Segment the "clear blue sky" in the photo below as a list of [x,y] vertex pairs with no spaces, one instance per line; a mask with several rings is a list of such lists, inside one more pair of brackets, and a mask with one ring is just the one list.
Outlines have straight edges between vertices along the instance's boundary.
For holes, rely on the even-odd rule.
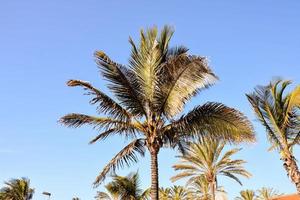
[[[237,157],[248,160],[247,168],[254,176],[249,180],[243,179],[244,187],[222,178],[219,183],[224,186],[232,200],[241,189],[254,189],[264,186],[274,187],[285,193],[295,192],[288,179],[277,154],[267,152],[268,145],[266,141],[264,129],[257,123],[244,94],[251,91],[256,84],[265,84],[275,76],[280,76],[300,83],[300,62],[299,58],[300,48],[300,4],[298,0],[282,1],[266,0],[244,1],[233,0],[223,1],[145,1],[121,0],[111,1],[89,0],[82,1],[70,0],[61,1],[31,0],[23,1],[12,0],[8,1],[0,0],[0,110],[1,114],[0,127],[0,183],[10,178],[25,176],[32,180],[32,186],[36,188],[35,199],[44,199],[40,192],[47,191],[53,193],[53,200],[67,200],[76,195],[84,200],[92,199],[97,191],[91,187],[96,175],[115,153],[123,147],[124,141],[116,137],[105,142],[94,145],[88,145],[88,141],[97,133],[89,128],[69,129],[58,124],[57,120],[66,113],[73,112],[95,113],[94,107],[88,104],[88,97],[82,95],[82,90],[67,87],[65,83],[68,79],[75,78],[89,81],[107,92],[93,59],[93,51],[101,49],[117,61],[126,64],[130,51],[128,41],[129,34],[136,38],[140,28],[155,25],[161,27],[165,24],[173,25],[176,30],[172,43],[185,45],[190,48],[190,53],[206,56],[210,59],[212,68],[221,79],[215,86],[201,94],[190,103],[187,109],[206,101],[218,101],[241,110],[254,122],[258,139],[256,144],[244,145],[241,153]],[[169,179],[174,173],[170,166],[175,162],[175,152],[165,150],[160,153],[160,181],[162,186],[171,185]],[[132,168],[119,171],[123,175],[139,168],[143,187],[148,186],[150,181],[148,155]],[[298,149],[295,157],[300,156]]]

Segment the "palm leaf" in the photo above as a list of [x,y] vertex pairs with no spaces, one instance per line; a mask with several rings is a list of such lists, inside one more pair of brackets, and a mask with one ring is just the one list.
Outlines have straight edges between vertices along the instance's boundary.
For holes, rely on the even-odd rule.
[[95,52],[96,61],[100,68],[103,76],[111,83],[107,86],[116,96],[119,100],[121,104],[125,106],[134,116],[139,116],[144,115],[145,111],[143,103],[143,95],[139,91],[138,87],[135,83],[136,81],[136,77],[134,73],[129,69],[123,66],[112,61],[104,52],[100,51]]
[[175,121],[165,128],[175,129],[175,132],[191,133],[187,136],[195,136],[195,134],[203,135],[209,135],[221,139],[221,138],[235,142],[244,141],[253,141],[254,139],[253,128],[251,124],[243,114],[236,110],[219,103],[208,102],[201,106],[197,106],[191,111],[187,114],[182,116],[179,120]]
[[136,139],[130,143],[119,152],[118,154],[114,156],[110,162],[106,165],[100,174],[96,179],[94,183],[96,186],[102,183],[108,173],[115,172],[115,169],[122,167],[125,165],[129,166],[133,163],[136,163],[138,160],[137,154],[144,156],[145,150],[144,146],[146,142],[142,139]]
[[89,83],[84,81],[78,80],[68,80],[67,85],[71,87],[79,86],[84,88],[84,89],[90,91],[86,94],[95,96],[91,99],[90,103],[93,104],[99,104],[97,108],[98,112],[102,114],[108,114],[108,115],[113,117],[114,118],[118,118],[122,120],[127,120],[131,118],[131,114],[127,112],[127,110],[113,100],[108,96],[99,90],[94,87]]

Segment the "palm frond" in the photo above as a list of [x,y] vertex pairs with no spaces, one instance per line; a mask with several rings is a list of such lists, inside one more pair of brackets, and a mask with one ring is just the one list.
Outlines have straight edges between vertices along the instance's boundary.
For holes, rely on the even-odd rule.
[[253,128],[251,123],[243,114],[236,110],[219,103],[208,102],[201,106],[198,106],[191,111],[187,114],[180,117],[180,119],[175,121],[165,128],[175,129],[175,132],[183,133],[191,133],[186,135],[190,136],[200,135],[201,136],[207,135],[233,142],[248,141],[254,141],[255,139]]
[[133,163],[136,163],[138,160],[138,154],[142,156],[144,156],[145,150],[145,143],[144,139],[136,139],[130,143],[125,147],[116,155],[112,158],[112,159],[104,168],[100,174],[96,179],[94,183],[95,187],[96,186],[103,182],[107,174],[110,173],[115,172],[116,169],[121,167],[121,169],[124,165],[129,166]]
[[80,127],[84,125],[89,125],[94,127],[95,128],[105,128],[109,129],[112,128],[116,128],[120,129],[125,128],[130,129],[130,128],[138,130],[142,128],[141,127],[138,123],[117,120],[105,117],[98,117],[82,114],[75,113],[71,113],[71,114],[66,115],[61,118],[60,121],[63,125],[76,128]]
[[217,78],[210,69],[205,58],[198,56],[190,56],[183,53],[177,56],[171,56],[167,62],[164,65],[161,70],[158,87],[160,90],[156,97],[159,109],[161,111],[170,119],[183,110],[185,103],[192,97],[196,95],[201,89],[206,88],[213,84],[217,79]]
[[95,55],[96,61],[100,68],[102,73],[103,77],[107,79],[110,83],[108,87],[116,96],[119,100],[121,104],[125,106],[128,111],[135,116],[142,116],[145,112],[143,103],[143,99],[144,95],[140,93],[139,86],[136,85],[137,78],[135,74],[129,69],[121,65],[114,62],[102,51],[96,51],[94,55]]
[[97,195],[95,197],[96,200],[114,200],[109,196],[110,195],[104,192],[97,192]]
[[88,91],[87,95],[91,95],[95,96],[90,100],[91,105],[97,104],[99,104],[98,105],[97,109],[99,113],[108,114],[108,115],[114,117],[112,118],[117,118],[123,120],[128,120],[131,118],[131,114],[125,109],[120,105],[108,96],[99,90],[94,87],[89,83],[84,81],[78,80],[69,80],[67,83],[68,86],[73,87],[78,86],[83,87],[85,91],[86,90]]

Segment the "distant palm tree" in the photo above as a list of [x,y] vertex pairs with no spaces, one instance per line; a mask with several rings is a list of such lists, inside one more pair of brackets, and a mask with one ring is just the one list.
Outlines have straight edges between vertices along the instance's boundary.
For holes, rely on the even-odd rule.
[[175,185],[171,187],[170,190],[170,200],[187,200],[188,198],[188,190],[186,190],[183,186],[179,186]]
[[169,188],[163,188],[163,187],[159,189],[159,200],[170,200],[171,196],[170,198],[171,193],[170,195],[171,192],[171,189]]
[[258,118],[266,130],[269,141],[271,144],[271,149],[277,149],[284,163],[283,165],[287,173],[291,180],[296,186],[298,194],[300,194],[300,174],[296,160],[293,154],[293,146],[300,144],[300,84],[292,91],[286,94],[285,89],[292,83],[289,81],[278,80],[278,81],[273,82],[266,86],[258,86],[252,94],[248,94],[247,96]]
[[235,198],[235,200],[256,200],[256,196],[254,191],[252,190],[244,190],[240,192],[240,196]]
[[185,154],[179,156],[180,160],[179,163],[174,165],[173,168],[182,172],[171,178],[172,181],[176,181],[183,178],[189,178],[188,184],[201,179],[204,176],[210,186],[211,195],[213,200],[215,200],[215,192],[217,188],[217,182],[218,176],[225,176],[234,180],[241,185],[243,185],[237,176],[238,175],[249,178],[252,175],[244,169],[243,164],[247,162],[243,160],[238,159],[234,160],[230,157],[235,154],[241,150],[236,148],[223,153],[225,143],[219,140],[212,138],[200,138],[198,142],[191,143],[187,149]]
[[[211,200],[211,196],[210,185],[206,178],[204,176],[200,176],[199,178],[188,185],[188,190],[194,199],[207,200]],[[218,192],[218,189],[217,190]]]
[[96,197],[97,200],[120,200],[124,199],[131,200],[145,200],[148,198],[149,194],[149,190],[142,191],[139,184],[139,178],[138,173],[132,173],[125,177],[116,175],[115,174],[112,178],[113,180],[105,186],[105,187],[108,192],[109,193],[103,192],[98,192],[97,196]]
[[257,200],[270,200],[276,197],[283,195],[283,194],[280,193],[276,190],[272,188],[268,188],[264,187],[262,188],[258,190],[257,189],[258,194],[257,196]]
[[0,191],[0,200],[30,200],[33,198],[34,190],[35,189],[30,188],[30,180],[26,178],[22,178],[20,179],[11,179],[10,181],[6,182],[5,181],[5,185]]
[[77,197],[73,197],[72,200],[79,200],[81,199]]
[[144,156],[147,149],[150,153],[151,161],[151,200],[158,200],[159,195],[158,168],[158,154],[161,148],[176,148],[183,149],[184,143],[197,134],[213,135],[217,137],[235,141],[248,140],[254,140],[253,128],[251,124],[242,113],[219,103],[209,102],[196,107],[185,115],[177,117],[183,110],[187,102],[194,96],[204,89],[214,84],[217,78],[208,65],[206,58],[188,54],[188,49],[182,46],[170,48],[169,43],[174,31],[166,25],[159,35],[156,27],[140,33],[140,42],[137,46],[130,37],[129,41],[132,47],[128,67],[112,61],[103,51],[96,51],[95,56],[103,77],[110,82],[108,87],[118,100],[117,102],[87,82],[79,80],[69,80],[68,86],[79,86],[87,90],[87,94],[94,96],[89,103],[98,105],[97,109],[101,115],[107,115],[107,117],[100,117],[83,114],[69,114],[61,118],[60,122],[70,127],[79,127],[83,125],[90,125],[104,131],[91,141],[91,144],[99,140],[104,140],[113,135],[117,135],[133,140],[120,151],[104,168],[95,181],[96,185],[101,184],[107,175],[114,172],[119,167],[128,166],[138,161],[138,155]]

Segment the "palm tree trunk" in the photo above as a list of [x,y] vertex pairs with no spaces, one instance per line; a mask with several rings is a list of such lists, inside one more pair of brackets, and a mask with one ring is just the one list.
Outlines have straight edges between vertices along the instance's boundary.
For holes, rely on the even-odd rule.
[[295,159],[293,155],[291,155],[286,157],[282,160],[284,160],[284,164],[283,165],[287,172],[289,177],[294,184],[295,184],[297,191],[298,194],[300,194],[300,173]]
[[158,151],[156,150],[150,152],[151,156],[151,195],[151,200],[159,200],[159,189],[158,172]]
[[211,182],[210,187],[211,188],[212,200],[215,200],[215,182]]

